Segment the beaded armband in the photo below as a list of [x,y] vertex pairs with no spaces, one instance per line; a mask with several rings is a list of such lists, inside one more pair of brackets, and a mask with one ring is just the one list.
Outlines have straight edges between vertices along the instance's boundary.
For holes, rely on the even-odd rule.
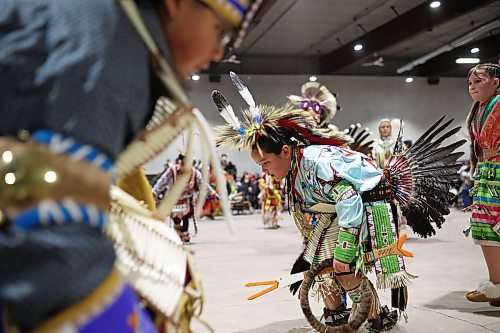
[[356,195],[357,193],[353,188],[351,184],[344,180],[343,180],[338,183],[330,190],[329,194],[335,203],[352,197]]
[[349,231],[341,229],[338,234],[337,244],[334,250],[334,257],[335,259],[344,263],[349,263],[353,262],[356,256],[358,246],[357,241],[357,233],[349,232],[353,230],[349,228]]

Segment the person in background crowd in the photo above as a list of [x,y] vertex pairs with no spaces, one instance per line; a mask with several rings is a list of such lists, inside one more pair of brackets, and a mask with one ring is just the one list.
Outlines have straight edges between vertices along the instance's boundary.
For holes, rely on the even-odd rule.
[[[191,238],[189,231],[189,220],[193,219],[195,230],[197,233],[196,218],[194,215],[194,209],[196,205],[196,199],[200,191],[202,179],[202,175],[200,171],[194,167],[186,168],[184,162],[184,155],[180,154],[176,160],[175,164],[168,168],[161,176],[152,188],[152,192],[156,203],[158,206],[170,187],[176,182],[179,176],[186,172],[189,173],[189,180],[186,187],[179,200],[172,211],[171,217],[174,223],[175,228],[179,230],[181,238],[184,243],[189,243]],[[208,184],[207,191],[208,198],[216,194],[212,187]]]
[[392,135],[392,125],[390,119],[382,119],[378,125],[379,137],[374,140],[374,145],[372,155],[377,164],[377,166],[383,169],[387,164],[391,157],[396,141]]
[[263,223],[270,229],[274,229],[279,228],[278,222],[282,219],[281,212],[283,207],[283,203],[281,193],[284,186],[284,181],[278,181],[269,175],[264,174],[262,178],[259,180],[260,194],[259,194],[262,210]]
[[221,163],[222,169],[223,167],[224,171],[227,166],[228,165],[227,154],[222,154],[221,157],[220,161]]
[[235,165],[230,161],[229,161],[225,169],[224,170],[231,175],[234,180],[236,180],[237,176],[237,169]]
[[212,167],[210,165],[209,172],[209,182],[210,186],[214,189],[214,193],[207,196],[205,203],[203,207],[203,211],[202,216],[207,216],[209,219],[214,220],[216,216],[221,216],[222,212],[219,200],[219,196],[217,194],[218,189],[215,174]]

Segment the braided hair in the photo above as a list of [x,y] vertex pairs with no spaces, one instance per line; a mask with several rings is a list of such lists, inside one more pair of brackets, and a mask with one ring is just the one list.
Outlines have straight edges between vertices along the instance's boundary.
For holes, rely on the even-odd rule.
[[[472,74],[478,75],[478,71],[479,71],[483,72],[479,74],[483,74],[491,78],[499,78],[500,80],[500,65],[495,63],[482,63],[484,64],[479,64],[471,68],[468,73],[467,78],[468,80]],[[497,93],[498,91],[498,86],[497,88]]]
[[[478,64],[470,69],[467,76],[467,81],[472,74],[478,76],[478,74],[486,75],[489,78],[498,78],[500,81],[500,65],[493,63],[486,63],[482,64]],[[473,118],[477,112],[479,108],[479,102],[474,102],[472,106],[471,110],[469,114]],[[496,92],[498,95],[500,87],[500,83],[497,87]]]

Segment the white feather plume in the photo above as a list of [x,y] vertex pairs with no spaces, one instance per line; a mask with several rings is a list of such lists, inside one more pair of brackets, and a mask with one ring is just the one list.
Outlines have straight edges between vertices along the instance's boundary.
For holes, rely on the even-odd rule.
[[254,118],[259,115],[260,115],[260,113],[252,95],[251,94],[249,90],[243,83],[236,73],[230,71],[230,76],[234,86],[236,87],[239,93],[245,101],[249,106],[249,109],[251,113]]

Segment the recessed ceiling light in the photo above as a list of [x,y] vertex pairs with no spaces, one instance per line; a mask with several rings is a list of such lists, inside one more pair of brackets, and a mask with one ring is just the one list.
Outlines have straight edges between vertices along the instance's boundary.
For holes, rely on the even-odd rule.
[[470,52],[473,53],[478,53],[479,52],[479,48],[475,47],[471,49]]
[[430,7],[433,8],[438,8],[441,4],[441,2],[439,1],[433,1],[430,3]]
[[196,81],[200,80],[200,76],[196,74],[194,74],[191,76],[191,80]]
[[473,64],[481,62],[479,58],[457,58],[455,62],[458,64]]
[[316,82],[317,81],[317,77],[315,76],[310,76],[309,79],[309,81],[314,82]]
[[363,45],[361,44],[357,44],[354,46],[354,50],[356,51],[360,51],[363,47]]
[[406,83],[410,83],[414,81],[415,80],[411,77],[406,77],[405,80]]

